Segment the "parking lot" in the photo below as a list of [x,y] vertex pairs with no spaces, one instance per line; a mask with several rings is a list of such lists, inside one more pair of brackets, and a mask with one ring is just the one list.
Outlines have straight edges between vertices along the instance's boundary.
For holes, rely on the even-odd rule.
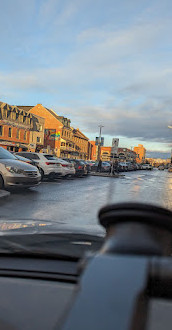
[[83,178],[67,179],[62,179],[51,182],[47,181],[42,182],[39,186],[25,190],[12,192],[9,198],[0,201],[0,220],[44,220],[49,220],[53,222],[57,222],[60,226],[61,224],[72,227],[86,228],[93,232],[100,230],[97,219],[97,213],[100,208],[108,203],[128,201],[137,201],[157,204],[172,209],[172,174],[167,171],[159,171],[155,169],[152,171],[143,171],[127,172],[123,178],[111,178],[88,176]]

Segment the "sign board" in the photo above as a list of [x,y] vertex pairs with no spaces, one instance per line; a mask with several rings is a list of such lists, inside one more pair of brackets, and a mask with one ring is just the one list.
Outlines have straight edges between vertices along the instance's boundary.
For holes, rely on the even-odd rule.
[[100,139],[100,137],[96,137],[95,141],[95,145],[98,146],[99,144],[100,141],[100,147],[101,146],[105,145],[104,144],[104,137],[101,137],[101,140]]
[[99,142],[99,137],[96,137],[95,141],[95,145],[98,146]]
[[104,146],[104,137],[101,137],[101,140],[100,145],[103,146]]
[[119,138],[113,138],[112,141],[112,146],[111,150],[112,154],[117,154],[118,150],[119,140]]

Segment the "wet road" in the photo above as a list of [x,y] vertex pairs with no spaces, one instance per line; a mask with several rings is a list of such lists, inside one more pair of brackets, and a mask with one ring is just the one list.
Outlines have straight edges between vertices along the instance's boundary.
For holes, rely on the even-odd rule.
[[8,219],[15,220],[50,220],[59,224],[63,224],[67,227],[68,226],[88,228],[94,231],[101,230],[98,225],[97,214],[99,209],[108,203],[128,201],[138,201],[151,203],[164,206],[172,210],[172,174],[165,171],[159,171],[155,169],[152,171],[148,171],[126,172],[124,178],[102,178],[90,176],[86,178],[79,178],[72,180],[62,180],[55,182],[44,182],[39,186],[26,191],[12,193],[8,199],[0,202],[0,220]]

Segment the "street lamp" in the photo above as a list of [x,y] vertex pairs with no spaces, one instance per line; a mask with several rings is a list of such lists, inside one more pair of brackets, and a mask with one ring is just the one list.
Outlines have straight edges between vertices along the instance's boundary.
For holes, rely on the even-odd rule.
[[102,125],[97,126],[99,127],[99,133],[98,148],[97,161],[101,160],[100,159],[100,155],[101,147],[100,149],[101,143],[101,138],[102,128],[105,126]]

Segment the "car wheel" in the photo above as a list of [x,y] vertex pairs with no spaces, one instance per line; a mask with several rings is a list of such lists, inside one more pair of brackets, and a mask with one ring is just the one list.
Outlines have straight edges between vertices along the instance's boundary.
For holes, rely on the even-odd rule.
[[44,172],[41,167],[40,169],[39,167],[39,171],[41,175],[41,182],[43,180],[44,176]]
[[2,176],[0,174],[0,189],[3,189],[4,187],[4,181]]

